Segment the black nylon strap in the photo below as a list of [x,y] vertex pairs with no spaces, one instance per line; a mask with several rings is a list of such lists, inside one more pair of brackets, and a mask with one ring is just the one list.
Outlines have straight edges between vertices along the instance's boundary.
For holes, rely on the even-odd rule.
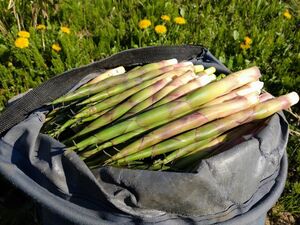
[[183,46],[162,46],[133,49],[126,50],[99,61],[92,64],[68,71],[60,75],[56,76],[42,84],[25,95],[21,98],[17,100],[0,115],[0,135],[18,123],[25,119],[28,114],[44,105],[65,94],[77,83],[88,74],[94,72],[100,72],[106,69],[116,67],[121,65],[125,66],[129,66],[141,64],[144,64],[171,58],[176,58],[180,61],[190,59],[197,57],[201,57],[206,50],[201,46],[196,46],[187,45]]

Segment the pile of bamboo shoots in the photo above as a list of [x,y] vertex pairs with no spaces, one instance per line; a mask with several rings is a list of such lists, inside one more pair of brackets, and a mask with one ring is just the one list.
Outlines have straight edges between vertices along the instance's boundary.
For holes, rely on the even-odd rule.
[[75,151],[87,164],[90,168],[94,168],[105,165],[142,169],[157,170],[190,170],[202,159],[219,153],[244,141],[244,136],[254,135],[266,125],[268,117],[281,110],[287,109],[298,102],[299,96],[294,92],[276,98],[266,92],[262,93],[263,82],[259,81],[261,75],[258,67],[253,67],[226,75],[215,76],[216,71],[215,67],[205,68],[187,61],[179,62],[175,59],[170,59],[133,68],[126,72],[123,66],[106,71],[76,90],[52,102],[53,109],[47,116],[43,131],[65,143],[68,151]]

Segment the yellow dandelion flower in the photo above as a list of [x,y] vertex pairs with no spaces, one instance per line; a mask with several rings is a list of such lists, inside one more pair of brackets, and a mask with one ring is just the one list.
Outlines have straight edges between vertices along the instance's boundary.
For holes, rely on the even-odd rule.
[[162,15],[161,18],[162,20],[166,21],[170,21],[170,16],[166,15]]
[[186,24],[186,22],[185,18],[181,17],[176,17],[175,19],[174,17],[174,22],[177,24],[181,25]]
[[247,35],[244,39],[245,45],[249,45],[252,44],[252,39],[248,36]]
[[283,14],[284,17],[288,19],[291,19],[292,17],[292,16],[287,8]]
[[19,37],[24,38],[29,38],[30,37],[30,33],[26,31],[19,31],[18,34]]
[[18,48],[22,48],[20,49],[27,48],[29,45],[29,40],[27,38],[23,37],[20,37],[15,40],[15,46]]
[[246,50],[250,48],[250,45],[248,44],[241,43],[240,46],[242,49]]
[[61,48],[59,44],[56,43],[52,45],[52,49],[57,52],[61,51]]
[[151,27],[151,21],[147,19],[144,19],[138,22],[140,23],[138,24],[140,28],[141,29],[145,29],[149,27],[150,25]]
[[40,24],[36,26],[36,29],[39,30],[45,30],[46,28],[46,26],[42,24]]
[[164,34],[168,31],[167,30],[166,26],[162,25],[158,25],[156,26],[155,27],[155,32],[158,34]]
[[70,29],[67,27],[63,26],[60,28],[61,32],[68,34],[70,34]]

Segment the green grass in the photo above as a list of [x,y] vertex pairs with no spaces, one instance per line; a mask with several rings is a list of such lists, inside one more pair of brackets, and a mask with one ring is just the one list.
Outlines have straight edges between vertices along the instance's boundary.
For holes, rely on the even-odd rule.
[[[13,96],[36,86],[53,76],[67,70],[84,65],[125,49],[147,46],[162,45],[201,44],[205,46],[227,66],[234,71],[254,65],[259,66],[263,74],[266,89],[274,95],[278,95],[293,91],[300,92],[300,7],[296,0],[284,1],[249,0],[215,1],[204,0],[200,1],[167,1],[125,0],[121,1],[113,0],[89,0],[67,1],[51,0],[46,1],[36,0],[31,1],[23,0],[12,1],[0,1],[0,111],[4,109],[7,100]],[[295,133],[299,132],[299,119],[289,114],[288,119],[294,131],[294,135],[290,140],[288,149],[290,165],[289,176],[285,191],[278,204],[283,211],[290,211],[299,221],[300,213],[300,167],[299,136]],[[26,30],[30,32],[29,47],[22,49],[16,47],[14,43],[19,30]],[[144,31],[138,27],[138,22],[145,18],[151,20],[152,25]],[[155,34],[154,25],[165,24],[168,32],[164,35]],[[241,49],[240,45],[248,35],[253,41],[249,49]],[[173,22],[175,16],[183,16],[188,23],[179,26]],[[57,42],[62,48],[61,52],[56,52],[50,47]],[[60,31],[61,26],[70,27],[71,33],[67,34]],[[164,22],[160,17],[165,14],[171,17],[171,22]],[[47,29],[43,31],[36,29],[36,24],[45,24]],[[288,9],[291,14],[291,19],[286,18],[283,14]],[[299,108],[295,107],[294,112],[299,114]]]

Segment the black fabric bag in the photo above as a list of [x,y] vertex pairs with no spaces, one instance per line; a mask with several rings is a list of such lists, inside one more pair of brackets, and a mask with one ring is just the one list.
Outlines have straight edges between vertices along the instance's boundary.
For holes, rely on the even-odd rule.
[[45,119],[42,106],[69,91],[85,79],[100,71],[121,65],[129,67],[175,57],[179,60],[189,60],[197,64],[202,64],[206,67],[214,65],[221,74],[231,72],[223,65],[206,49],[200,46],[177,46],[175,47],[152,47],[128,50],[81,68],[69,71],[50,80],[14,102],[0,115],[0,133],[2,137],[0,143],[0,173],[8,180],[35,200],[39,205],[40,218],[43,224],[217,224],[259,224],[263,222],[266,213],[276,201],[282,192],[286,178],[287,164],[285,150],[288,138],[288,126],[283,113],[277,113],[270,118],[267,125],[256,135],[226,151],[207,159],[200,161],[195,173],[162,172],[104,167],[91,171],[87,167],[74,152],[65,151],[63,144],[45,134],[39,133]]

